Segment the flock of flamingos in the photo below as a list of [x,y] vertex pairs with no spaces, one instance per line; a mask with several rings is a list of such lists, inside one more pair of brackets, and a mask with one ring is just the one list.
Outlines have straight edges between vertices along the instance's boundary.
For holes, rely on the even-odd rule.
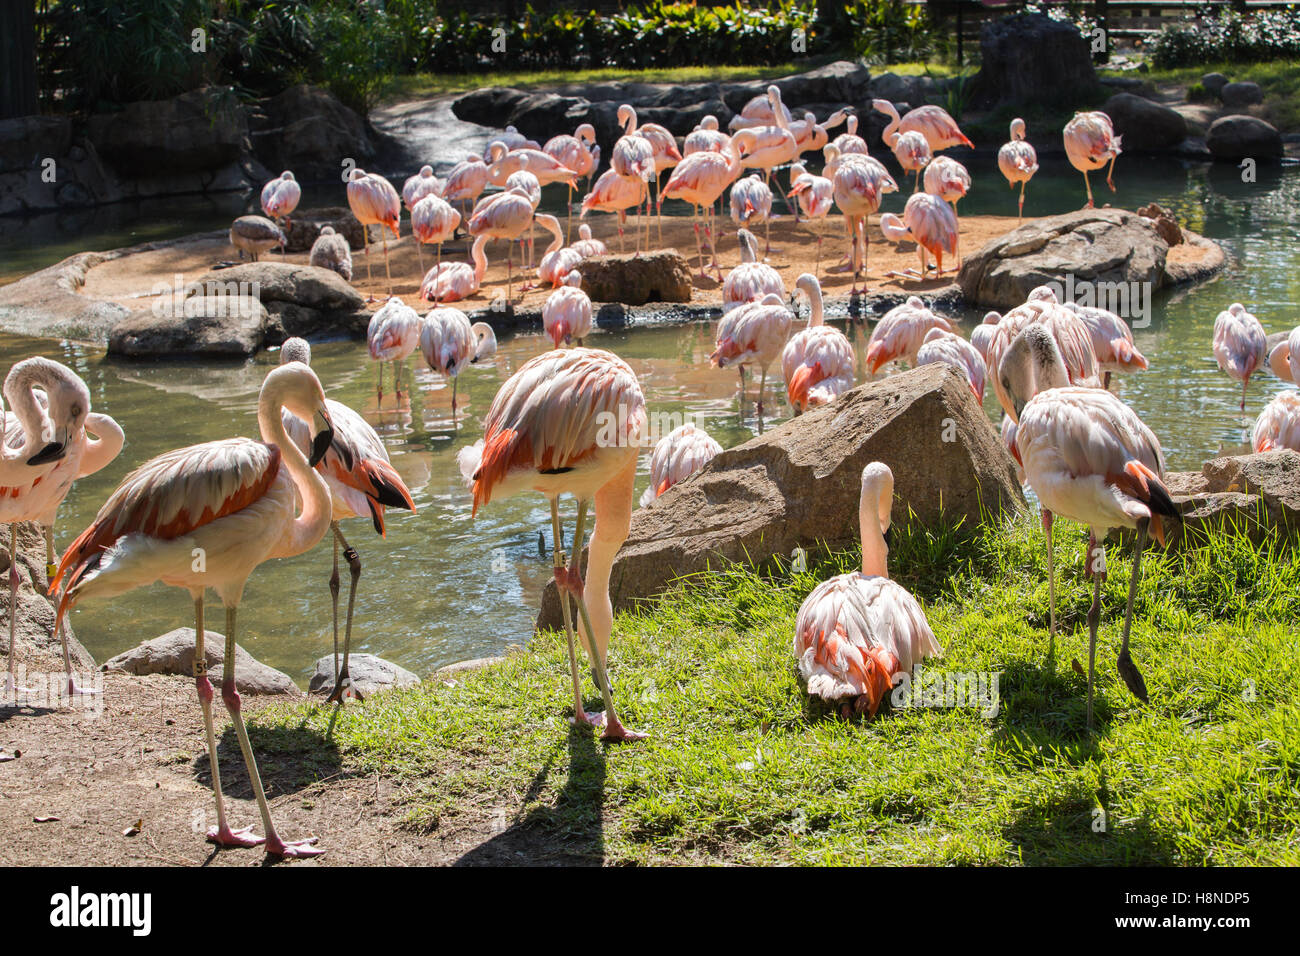
[[[157,581],[188,591],[194,603],[197,689],[204,717],[218,822],[207,837],[220,846],[264,846],[277,858],[318,855],[315,838],[286,843],[274,827],[243,720],[233,669],[237,611],[246,579],[264,560],[304,553],[332,534],[336,703],[351,695],[348,658],[360,558],[339,529],[341,520],[365,516],[382,535],[386,508],[415,508],[376,431],[357,412],[325,396],[305,341],[291,338],[261,389],[257,413],[261,440],[239,437],[177,449],[146,462],[128,475],[56,564],[52,539],[56,511],[75,479],[103,468],[119,453],[125,436],[111,417],[91,411],[88,387],[71,369],[38,356],[16,363],[6,379],[0,522],[35,521],[43,526],[71,696],[83,693],[73,676],[62,619],[83,598],[111,597]],[[383,362],[392,361],[399,396],[401,361],[419,348],[430,367],[450,377],[496,350],[492,328],[445,304],[473,294],[484,276],[488,238],[520,239],[535,220],[557,237],[537,271],[553,288],[544,323],[556,347],[527,361],[499,390],[486,416],[483,439],[460,449],[457,462],[472,491],[474,512],[500,498],[533,491],[549,498],[576,724],[603,727],[604,740],[639,739],[618,717],[606,663],[612,627],[609,570],[629,531],[639,451],[647,430],[646,402],[632,368],[609,351],[582,346],[591,328],[591,303],[580,288],[582,259],[608,253],[584,227],[579,242],[563,247],[559,221],[536,212],[542,185],[593,176],[600,157],[589,125],[537,148],[512,131],[439,182],[428,167],[408,181],[401,197],[384,178],[355,169],[347,185],[349,203],[362,224],[381,224],[395,235],[404,197],[418,242],[438,244],[453,235],[462,217],[452,204],[476,202],[467,220],[473,263],[436,262],[424,277],[420,295],[435,305],[424,317],[394,296],[374,312],[368,336],[383,399]],[[1148,531],[1163,542],[1165,522],[1179,517],[1165,484],[1161,443],[1131,408],[1109,391],[1110,374],[1148,368],[1125,322],[1112,312],[1063,303],[1045,286],[1007,314],[989,313],[967,341],[915,296],[882,317],[868,342],[867,369],[941,362],[957,368],[981,402],[988,375],[1004,413],[1002,436],[1040,502],[1047,546],[1052,635],[1057,631],[1051,537],[1055,514],[1090,527],[1088,573],[1095,579],[1089,624],[1088,725],[1093,723],[1093,684],[1107,528],[1136,528],[1138,540],[1117,668],[1128,688],[1144,701],[1148,692],[1128,648],[1134,594]],[[700,270],[707,244],[716,271],[712,207],[728,186],[745,260],[727,275],[713,365],[739,369],[743,404],[746,366],[760,370],[759,413],[768,367],[779,359],[789,401],[796,413],[831,402],[854,385],[853,350],[845,334],[823,322],[819,278],[804,272],[794,284],[811,302],[811,319],[796,333],[782,277],[762,260],[751,228],[770,220],[772,171],[823,145],[828,163],[823,177],[793,167],[790,191],[805,216],[825,216],[834,202],[844,215],[854,276],[866,268],[866,218],[897,185],[855,132],[856,117],[833,143],[811,115],[793,121],[774,86],[741,113],[730,136],[708,120],[686,138],[684,155],[662,127],[639,125],[630,106],[619,111],[626,131],[580,209],[619,212],[648,205],[649,184],[665,168],[676,167],[656,199],[683,198],[694,205]],[[863,570],[829,579],[809,594],[797,617],[793,648],[809,692],[873,717],[895,675],[941,650],[916,599],[888,577],[886,539],[894,496],[891,469],[877,461],[863,470],[860,505]],[[955,203],[971,180],[962,165],[932,153],[968,141],[943,109],[926,105],[900,118],[887,101],[875,103],[893,116],[885,138],[918,185],[901,216],[881,216],[885,236],[910,235],[936,258],[955,251]],[[229,826],[223,799],[204,649],[204,594],[210,587],[224,605],[226,643],[221,694],[237,735],[266,833]],[[1267,356],[1264,331],[1255,317],[1234,303],[1215,321],[1213,353],[1226,373],[1246,384],[1266,362],[1286,381],[1300,381],[1300,327]],[[655,445],[643,506],[704,465],[722,448],[700,428],[685,424]],[[285,241],[278,223],[298,204],[298,186],[288,171],[263,190],[264,217],[242,217],[232,228],[232,242],[254,255]],[[1084,113],[1064,128],[1068,156],[1086,176],[1117,157],[1120,143],[1104,113]],[[1254,448],[1300,447],[1300,391],[1285,391],[1270,403],[1255,425]],[[998,165],[1020,192],[1038,165],[1017,119]],[[343,238],[326,229],[310,258],[351,277],[350,251]],[[586,713],[574,634],[584,642],[604,713]],[[578,501],[571,559],[566,565],[558,501],[566,493]],[[338,653],[340,549],[351,574],[341,666]],[[6,702],[16,698],[12,612]],[[16,560],[10,560],[10,609],[20,586]],[[579,562],[589,514],[593,520],[584,574]],[[764,173],[736,181],[745,166]],[[503,190],[478,199],[489,183]]]

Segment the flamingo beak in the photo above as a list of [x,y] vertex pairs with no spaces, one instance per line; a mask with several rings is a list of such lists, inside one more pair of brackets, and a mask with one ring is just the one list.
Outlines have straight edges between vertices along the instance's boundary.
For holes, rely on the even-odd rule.
[[333,442],[334,438],[334,431],[332,423],[323,409],[317,409],[315,415],[319,428],[313,437],[311,454],[309,458],[309,465],[314,468],[323,458]]
[[69,429],[65,426],[60,433],[56,433],[55,440],[47,444],[27,460],[27,466],[37,466],[58,461],[65,457],[69,440]]

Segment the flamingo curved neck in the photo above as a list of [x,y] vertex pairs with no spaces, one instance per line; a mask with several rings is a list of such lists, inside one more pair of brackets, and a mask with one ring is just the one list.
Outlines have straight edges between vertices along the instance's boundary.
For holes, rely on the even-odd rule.
[[886,101],[885,105],[879,111],[884,113],[891,118],[882,134],[882,138],[884,142],[892,144],[891,136],[897,132],[901,122],[901,118],[899,114],[892,104]]
[[329,490],[323,478],[308,463],[307,459],[296,443],[289,438],[284,428],[282,412],[285,404],[278,396],[264,389],[259,402],[258,414],[259,430],[264,441],[278,446],[284,463],[303,503],[302,512],[293,520],[289,537],[281,543],[274,556],[290,556],[302,553],[320,540],[332,517],[332,505]]
[[888,548],[883,535],[879,518],[879,495],[875,489],[864,489],[859,509],[860,529],[863,556],[862,573],[869,576],[888,577],[888,567],[887,562]]
[[476,283],[480,283],[485,275],[488,264],[484,249],[488,238],[486,235],[480,235],[472,245],[471,254],[474,265],[474,275]]
[[809,322],[809,327],[817,327],[824,324],[823,300],[822,292],[819,286],[814,285],[805,290],[809,296],[811,312]]
[[110,416],[91,412],[87,417],[84,430],[89,437],[85,443],[85,449],[81,461],[80,474],[86,475],[99,471],[117,457],[124,445],[124,432],[120,425]]
[[[41,376],[34,374],[20,374],[11,373],[4,383],[3,393],[9,408],[17,419],[24,432],[24,444],[20,449],[12,450],[6,446],[0,449],[6,459],[26,459],[39,450],[43,443],[46,426],[53,424],[35,395],[35,385],[47,385]],[[46,393],[51,394],[47,386]]]

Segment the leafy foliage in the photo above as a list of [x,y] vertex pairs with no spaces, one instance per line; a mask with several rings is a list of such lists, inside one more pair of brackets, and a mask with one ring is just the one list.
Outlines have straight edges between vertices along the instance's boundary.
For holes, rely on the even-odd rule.
[[1153,66],[1160,69],[1193,66],[1214,62],[1236,63],[1300,57],[1300,7],[1293,6],[1283,10],[1269,11],[1244,16],[1236,11],[1228,10],[1219,15],[1196,20],[1189,20],[1165,26],[1151,44]]

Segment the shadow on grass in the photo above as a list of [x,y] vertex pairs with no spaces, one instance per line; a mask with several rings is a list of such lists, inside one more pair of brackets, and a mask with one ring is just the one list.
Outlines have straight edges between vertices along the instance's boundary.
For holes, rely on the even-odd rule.
[[[345,777],[353,774],[341,774],[342,758],[337,745],[320,731],[307,727],[305,722],[296,726],[270,727],[248,724],[249,738],[268,799],[274,800],[277,795],[299,792],[326,777]],[[252,788],[234,727],[227,725],[218,738],[217,749],[223,792],[232,797],[253,799]],[[211,767],[205,742],[191,762],[191,769],[196,780],[211,788]]]

